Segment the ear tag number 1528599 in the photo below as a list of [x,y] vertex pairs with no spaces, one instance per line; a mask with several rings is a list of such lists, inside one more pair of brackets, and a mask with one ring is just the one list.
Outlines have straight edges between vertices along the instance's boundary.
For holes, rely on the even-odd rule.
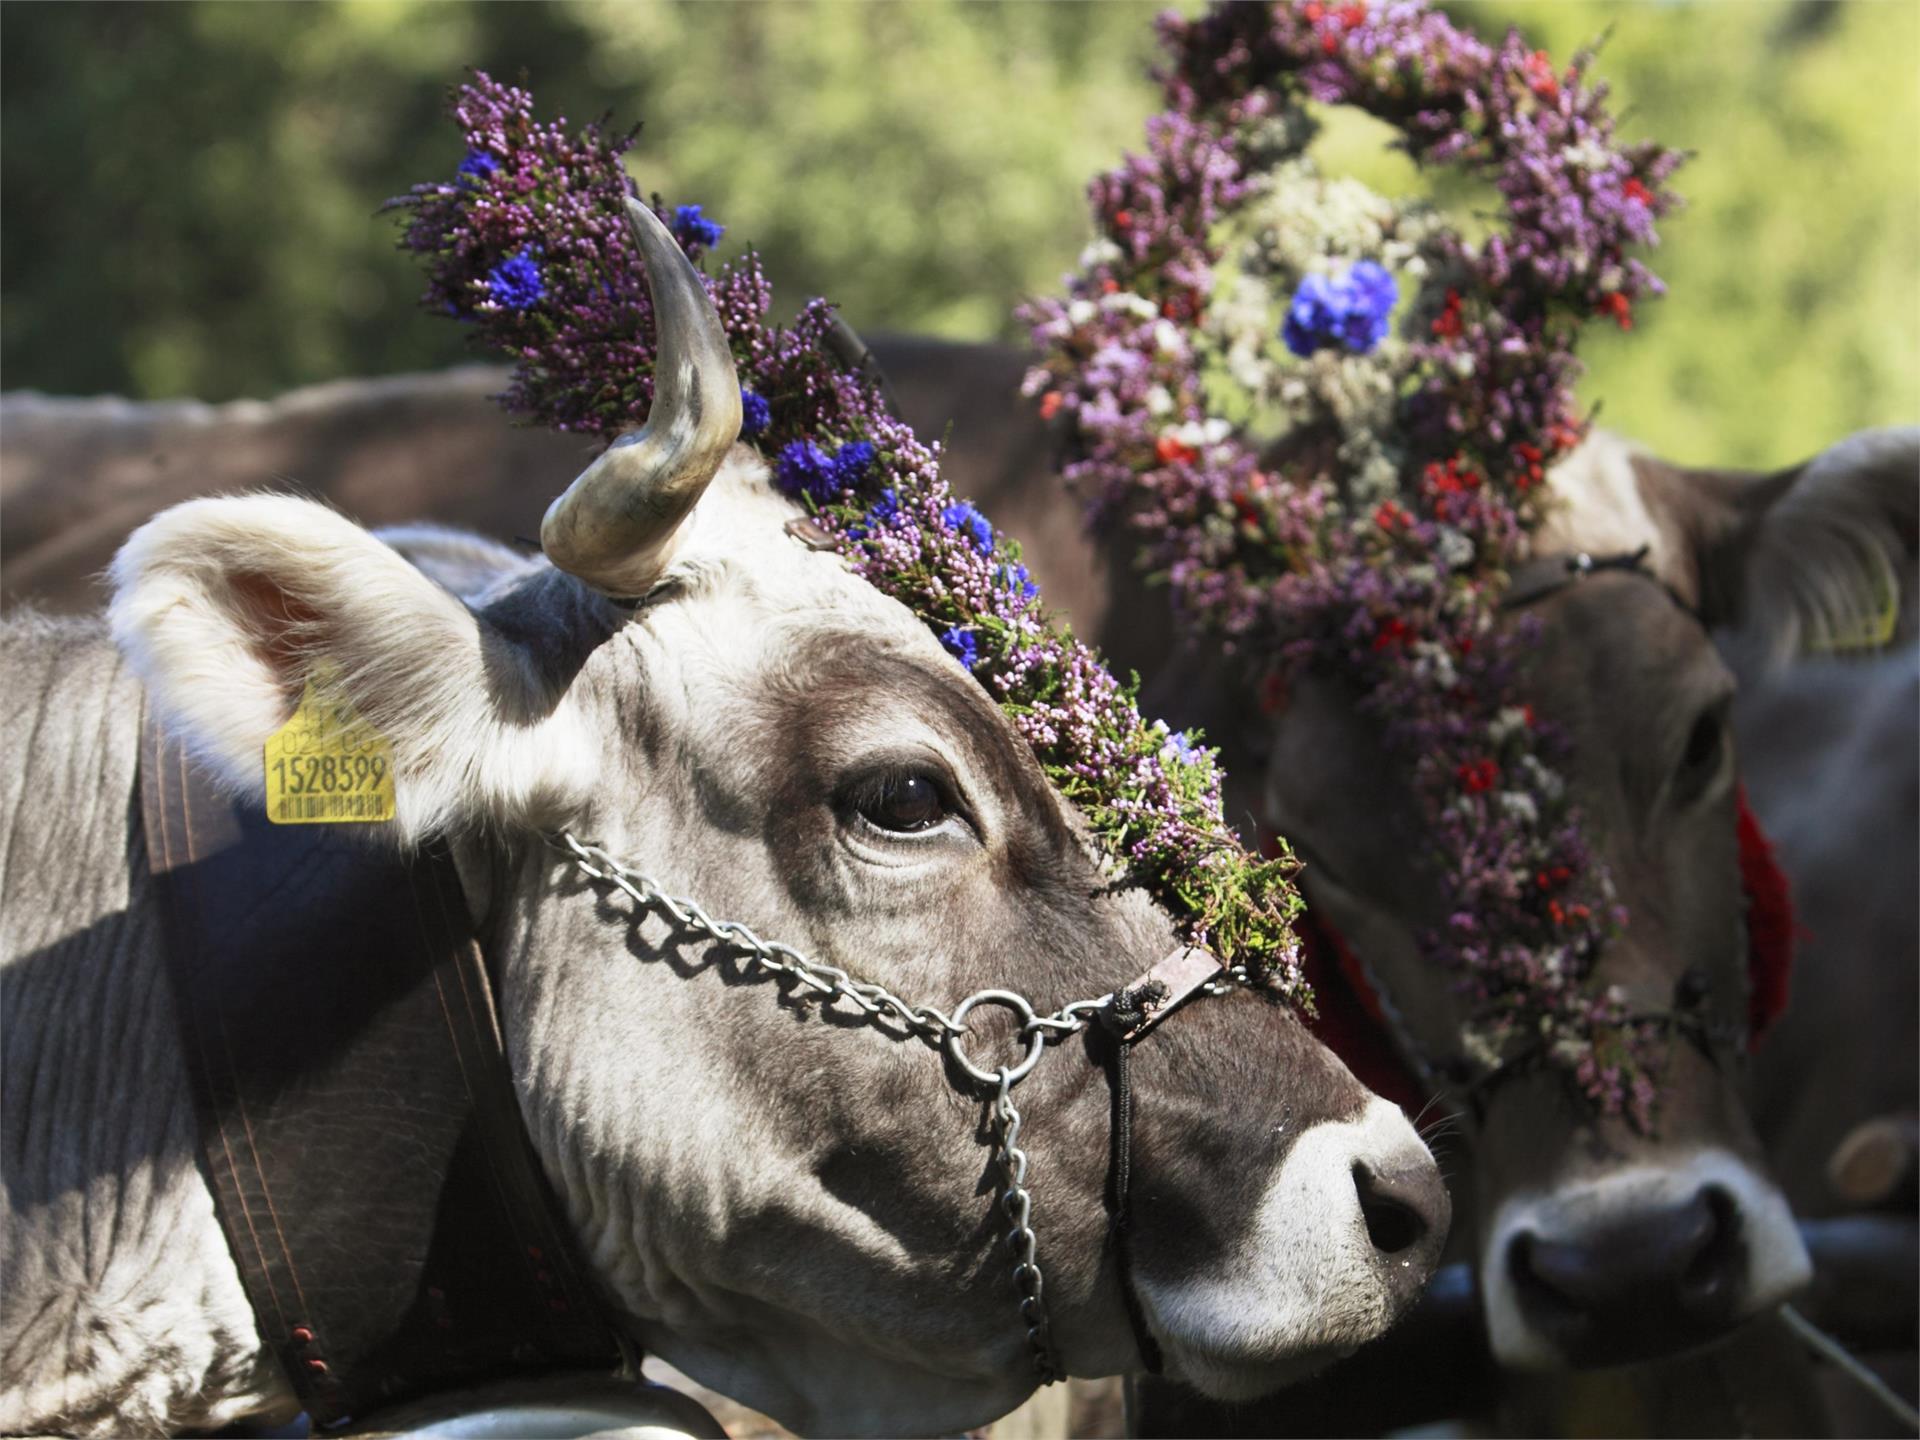
[[275,824],[377,823],[391,820],[396,812],[391,744],[356,712],[333,668],[314,671],[292,716],[264,744],[267,817]]

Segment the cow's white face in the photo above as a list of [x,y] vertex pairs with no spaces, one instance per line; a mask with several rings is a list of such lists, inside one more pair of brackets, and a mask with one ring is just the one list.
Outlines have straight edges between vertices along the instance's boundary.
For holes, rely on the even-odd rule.
[[[1745,1025],[1747,956],[1735,826],[1735,764],[1726,718],[1735,685],[1703,626],[1674,596],[1718,624],[1750,619],[1784,649],[1836,621],[1912,530],[1920,431],[1861,435],[1799,471],[1766,478],[1681,472],[1634,455],[1606,436],[1591,442],[1551,478],[1562,503],[1537,540],[1536,552],[1630,553],[1645,544],[1655,577],[1599,573],[1534,602],[1544,632],[1525,682],[1533,704],[1571,734],[1565,779],[1632,920],[1597,965],[1597,982],[1624,987],[1633,1008],[1650,1013],[1694,1006],[1735,1034]],[[1708,1341],[1789,1295],[1809,1277],[1808,1260],[1783,1197],[1764,1170],[1732,1067],[1682,1039],[1671,1046],[1656,1137],[1590,1118],[1551,1072],[1505,1078],[1491,1090],[1473,1144],[1478,1261],[1492,1347],[1503,1363],[1531,1367],[1616,1363]],[[1373,969],[1427,1057],[1456,1056],[1464,1008],[1448,979],[1423,962],[1415,936],[1440,921],[1440,899],[1410,864],[1411,805],[1402,775],[1339,685],[1311,678],[1295,687],[1274,732],[1262,811],[1307,857],[1307,895]]]
[[[234,792],[262,792],[262,744],[287,718],[307,676],[323,666],[393,749],[399,815],[380,837],[404,846],[445,835],[501,962],[503,1023],[526,1121],[598,1278],[637,1338],[698,1378],[801,1429],[853,1434],[959,1430],[1005,1412],[1033,1385],[979,1102],[956,1091],[928,1047],[803,1000],[726,952],[636,917],[539,840],[562,827],[590,837],[721,916],[943,1011],[986,986],[1018,988],[1044,1011],[1130,982],[1173,948],[1168,918],[1111,875],[1004,715],[909,611],[785,532],[798,507],[774,493],[758,456],[673,427],[736,402],[737,386],[719,339],[680,378],[706,399],[676,410],[665,378],[649,434],[602,457],[549,515],[545,543],[603,589],[646,597],[625,606],[550,565],[454,537],[411,531],[390,546],[318,505],[272,497],[196,501],[160,515],[129,540],[114,566],[113,632],[159,711]],[[1406,1309],[1430,1272],[1447,1226],[1447,1201],[1430,1156],[1397,1110],[1369,1095],[1286,1011],[1243,993],[1197,1002],[1159,1027],[1135,1059],[1134,1286],[1171,1371],[1219,1395],[1252,1395],[1373,1336]],[[1062,1045],[1019,1091],[1048,1299],[1060,1357],[1075,1374],[1109,1374],[1138,1364],[1106,1235],[1108,1086],[1083,1037]],[[681,459],[636,498],[586,491],[706,447],[713,459],[690,483]],[[653,526],[639,546],[609,545],[607,528],[642,516]],[[661,231],[656,269],[686,265]],[[688,270],[680,303],[705,295]]]

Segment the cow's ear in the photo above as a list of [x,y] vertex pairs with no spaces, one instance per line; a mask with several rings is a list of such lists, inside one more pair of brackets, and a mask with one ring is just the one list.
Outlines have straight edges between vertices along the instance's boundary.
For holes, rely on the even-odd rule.
[[284,496],[197,500],[163,512],[130,537],[113,562],[110,622],[115,641],[148,690],[149,702],[226,789],[253,799],[265,793],[265,744],[290,718],[317,676],[391,747],[396,815],[389,832],[403,844],[474,824],[517,827],[555,825],[580,804],[592,784],[595,749],[582,741],[579,715],[568,695],[537,678],[548,668],[368,532],[321,505]]
[[1776,660],[1812,649],[1858,648],[1883,643],[1912,593],[1920,499],[1920,428],[1891,428],[1860,432],[1798,466],[1772,473],[1689,469],[1644,456],[1632,458],[1641,496],[1689,558],[1699,608],[1710,625],[1740,628]]

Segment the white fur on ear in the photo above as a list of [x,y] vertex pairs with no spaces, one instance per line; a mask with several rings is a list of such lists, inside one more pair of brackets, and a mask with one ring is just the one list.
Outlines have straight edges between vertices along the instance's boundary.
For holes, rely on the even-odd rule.
[[111,633],[157,709],[211,773],[236,793],[257,798],[264,790],[263,744],[289,717],[308,677],[323,662],[335,670],[356,711],[393,745],[396,788],[395,837],[406,843],[468,823],[546,823],[552,811],[577,803],[591,787],[595,750],[580,738],[577,713],[565,696],[543,696],[521,652],[373,535],[321,505],[285,496],[193,500],[162,513],[131,536],[112,563]]

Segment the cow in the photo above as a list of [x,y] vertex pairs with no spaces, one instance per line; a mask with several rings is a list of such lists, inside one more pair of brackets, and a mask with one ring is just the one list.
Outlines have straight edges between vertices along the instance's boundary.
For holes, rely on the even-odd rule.
[[[496,936],[502,1026],[520,1115],[595,1280],[630,1337],[691,1375],[804,1431],[850,1434],[953,1432],[1013,1409],[1035,1385],[972,1103],[917,1041],[733,976],[684,933],[634,924],[542,837],[577,832],[709,908],[920,1003],[947,1009],[983,987],[1015,986],[1044,1011],[1127,984],[1174,946],[1168,915],[1114,878],[1007,718],[911,612],[788,532],[801,512],[737,438],[740,390],[712,301],[666,229],[635,203],[631,218],[661,319],[658,398],[646,427],[595,458],[548,512],[540,555],[417,529],[388,543],[320,503],[267,493],[191,500],[152,517],[117,552],[106,619],[12,614],[0,630],[4,662],[4,1075],[0,1428],[10,1433],[169,1431],[287,1415],[295,1402],[243,1293],[201,1166],[135,800],[141,714],[150,709],[229,793],[260,800],[263,749],[317,671],[391,747],[397,812],[368,844],[450,846],[466,898]],[[1228,1399],[1259,1393],[1377,1335],[1414,1300],[1444,1243],[1449,1203],[1431,1155],[1397,1108],[1372,1095],[1283,1008],[1238,988],[1194,1003],[1162,1024],[1134,1059],[1132,1290],[1169,1373]],[[1068,1045],[1020,1088],[1055,1346],[1071,1374],[1114,1374],[1139,1363],[1105,1229],[1109,1097],[1100,1067]]]
[[[1599,982],[1623,984],[1640,1007],[1661,1011],[1704,979],[1717,1024],[1738,1029],[1746,1019],[1744,912],[1734,848],[1733,674],[1709,638],[1714,629],[1739,628],[1760,685],[1815,632],[1843,635],[1887,600],[1885,581],[1910,576],[1920,465],[1920,430],[1857,434],[1803,465],[1766,475],[1675,467],[1600,432],[1548,477],[1557,499],[1535,545],[1540,554],[1630,555],[1646,546],[1645,565],[1554,589],[1529,607],[1543,626],[1529,681],[1537,709],[1571,727],[1569,785],[1593,824],[1633,922],[1600,964]],[[1655,1137],[1591,1121],[1546,1073],[1498,1083],[1465,1142],[1470,1162],[1454,1185],[1469,1226],[1491,1353],[1504,1367],[1548,1371],[1662,1358],[1724,1336],[1794,1293],[1809,1275],[1807,1257],[1742,1095],[1744,1078],[1680,1042],[1661,1081],[1666,1104]],[[1410,855],[1418,850],[1403,772],[1336,677],[1306,676],[1276,716],[1227,676],[1217,657],[1177,641],[1162,594],[1134,575],[1126,541],[1072,540],[1071,509],[1051,472],[1060,437],[1014,399],[1030,358],[1013,348],[877,339],[874,348],[905,414],[924,433],[953,436],[950,472],[1021,534],[1046,535],[1032,568],[1116,662],[1146,674],[1146,701],[1222,744],[1237,789],[1232,813],[1285,835],[1305,860],[1308,907],[1351,943],[1406,1024],[1402,1042],[1430,1056],[1447,1055],[1463,1014],[1450,985],[1421,961],[1416,935],[1434,916]],[[1767,1077],[1763,1131],[1808,1175],[1859,1115],[1801,1098],[1835,1095],[1819,1074],[1815,1044],[1801,1042]],[[1904,947],[1827,958],[1844,970],[1818,1000],[1823,1037],[1892,970],[1892,995],[1912,993],[1912,931]],[[1854,1065],[1894,1098],[1911,1094],[1915,1051],[1911,1006],[1893,1005],[1870,1021],[1886,1042]],[[1912,749],[1912,715],[1886,734]],[[1786,1151],[1789,1103],[1799,1144]],[[1775,740],[1776,767],[1792,748]]]
[[[0,430],[9,525],[5,538],[8,583],[58,604],[84,603],[87,569],[103,562],[142,507],[245,481],[250,468],[280,472],[357,511],[390,520],[412,509],[511,535],[530,533],[537,523],[540,495],[575,463],[579,443],[533,430],[512,432],[499,443],[486,395],[504,387],[505,372],[475,368],[434,377],[397,377],[299,393],[275,404],[126,406],[125,402],[9,396]],[[1078,508],[1049,473],[1054,437],[1014,396],[1028,358],[1014,349],[879,336],[873,345],[902,408],[924,436],[948,438],[947,472],[1029,545],[1027,558],[1048,597],[1118,660],[1149,675],[1194,671],[1195,659],[1178,651],[1161,597],[1135,580],[1125,553],[1085,537]],[[1839,1091],[1823,1054],[1831,1034],[1874,993],[1911,994],[1914,970],[1912,926],[1882,954],[1834,940],[1848,908],[1830,903],[1805,913],[1812,937],[1802,971],[1818,964],[1821,979],[1801,982],[1780,1033],[1758,1052],[1755,1121],[1795,1204],[1818,1212],[1823,1158],[1874,1107],[1910,1110],[1915,1066],[1911,1005],[1871,1006],[1868,1017],[1885,1035],[1857,1059],[1874,1081],[1872,1098]],[[1783,810],[1804,765],[1835,766],[1798,724],[1740,736],[1755,809],[1778,836],[1789,867],[1839,840],[1803,799],[1796,816]],[[1242,761],[1269,748],[1261,720],[1212,674],[1198,684],[1163,684],[1167,704],[1201,712],[1214,739],[1230,741]],[[1802,695],[1837,738],[1860,728],[1847,695],[1867,681],[1858,667],[1834,660],[1823,666],[1861,679]],[[1774,672],[1749,665],[1740,701],[1750,711],[1803,684],[1818,666]],[[1857,793],[1870,820],[1899,790],[1836,773],[1820,783],[1822,794]],[[457,492],[419,461],[414,432],[461,457]],[[1574,1127],[1557,1123],[1517,1148],[1519,1159],[1560,1153],[1573,1143]],[[1889,753],[1913,751],[1913,716],[1881,704]],[[1455,1177],[1465,1214],[1490,1215],[1471,1195],[1471,1172]],[[1235,813],[1255,823],[1260,786],[1245,787]],[[1828,456],[1827,474],[1846,472],[1861,457],[1858,448]],[[1657,464],[1615,446],[1607,453],[1631,467]],[[1665,466],[1660,484],[1683,492],[1689,478]],[[1640,487],[1615,473],[1615,497],[1631,499]],[[1745,1123],[1736,1112],[1726,1122],[1746,1154]],[[1724,921],[1731,931],[1739,902],[1728,896]],[[83,472],[87,485],[62,484],[62,477]],[[1475,1153],[1497,1142],[1483,1132]]]

